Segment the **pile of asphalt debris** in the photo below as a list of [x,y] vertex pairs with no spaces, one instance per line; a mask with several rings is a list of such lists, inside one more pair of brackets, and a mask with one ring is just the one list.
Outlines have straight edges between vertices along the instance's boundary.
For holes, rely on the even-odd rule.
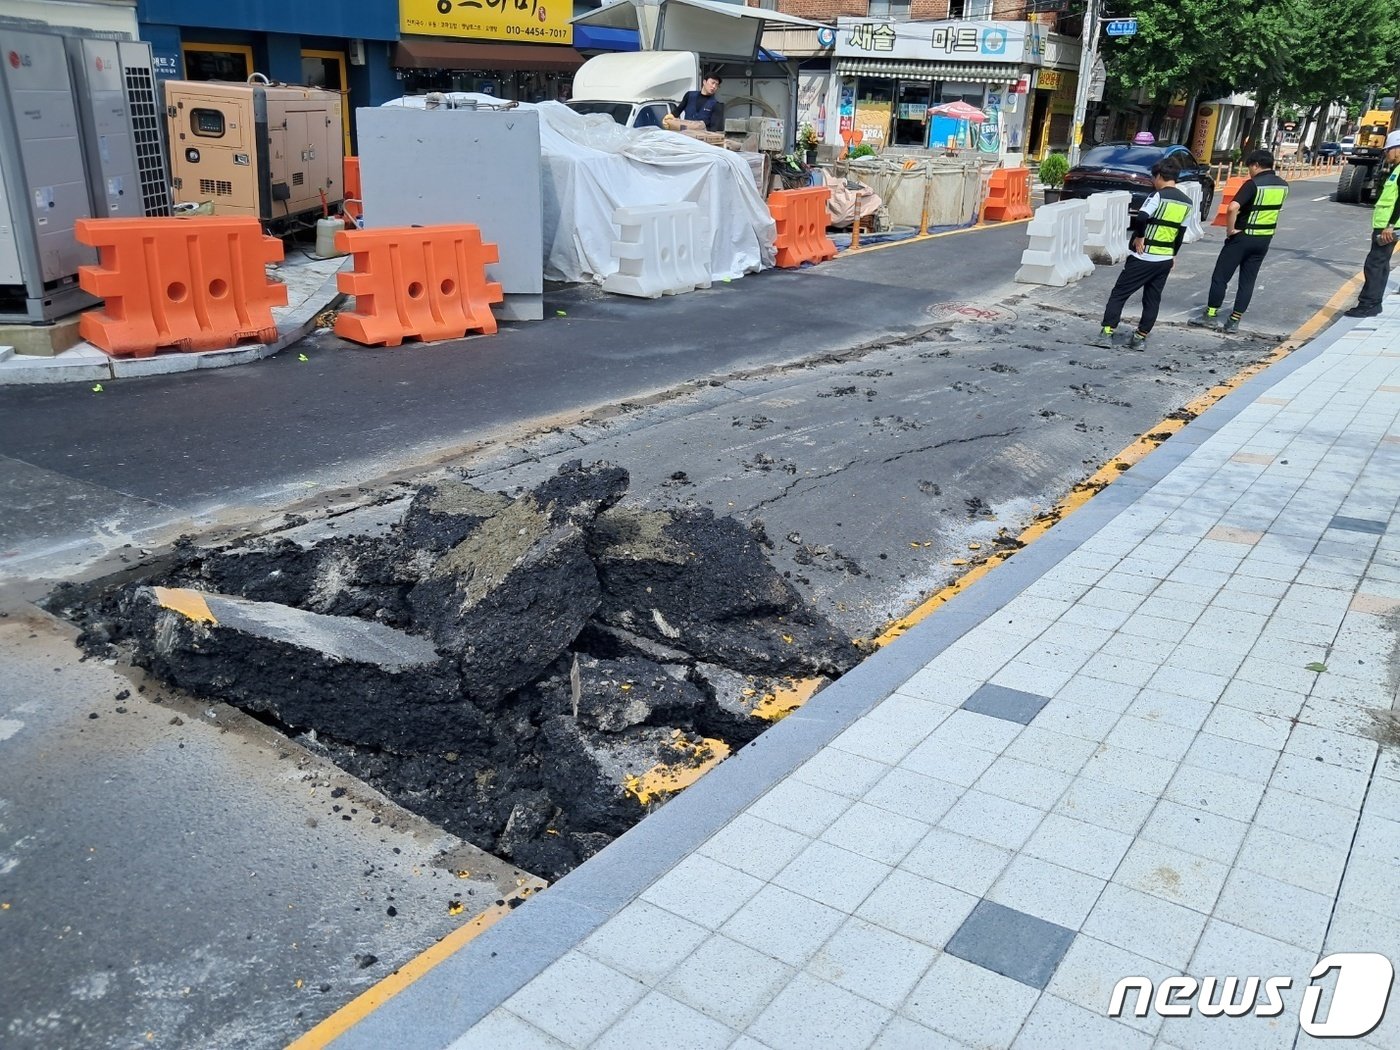
[[701,509],[657,510],[620,506],[629,478],[619,466],[572,461],[547,481],[513,498],[454,479],[418,489],[388,534],[332,537],[302,544],[282,537],[212,550],[181,543],[171,566],[154,577],[83,598],[57,593],[49,606],[83,626],[80,644],[91,653],[120,651],[159,679],[207,700],[224,700],[324,750],[338,765],[454,834],[543,877],[558,878],[626,830],[669,794],[667,773],[708,764],[754,739],[768,723],[754,713],[755,701],[782,681],[835,678],[853,665],[860,655],[768,562],[764,532]]

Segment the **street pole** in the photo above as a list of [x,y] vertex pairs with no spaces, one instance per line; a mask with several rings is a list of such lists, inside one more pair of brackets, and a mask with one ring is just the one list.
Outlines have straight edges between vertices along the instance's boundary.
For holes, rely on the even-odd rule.
[[1068,159],[1069,166],[1074,167],[1079,163],[1084,122],[1086,116],[1091,77],[1098,48],[1098,14],[1099,0],[1087,0],[1081,35],[1081,57],[1076,92]]

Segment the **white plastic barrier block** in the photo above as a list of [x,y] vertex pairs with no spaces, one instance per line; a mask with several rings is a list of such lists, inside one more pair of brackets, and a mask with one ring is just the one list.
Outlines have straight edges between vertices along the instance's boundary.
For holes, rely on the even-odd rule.
[[618,270],[604,279],[603,290],[620,294],[649,298],[677,294],[711,286],[711,278],[705,264],[710,252],[702,250],[704,228],[698,204],[693,201],[622,207],[614,210],[613,221],[621,230],[621,239],[613,242],[612,255],[619,262]]
[[1086,216],[1084,250],[1096,264],[1114,265],[1120,263],[1126,258],[1129,244],[1129,220],[1131,195],[1127,190],[1092,194],[1087,200],[1088,209]]
[[1178,184],[1178,188],[1192,201],[1192,207],[1188,219],[1183,243],[1191,243],[1200,240],[1204,237],[1204,230],[1201,219],[1201,209],[1203,200],[1202,185],[1198,182],[1189,181]]
[[1084,200],[1067,200],[1038,208],[1028,226],[1029,246],[1023,253],[1020,267],[1014,276],[1017,282],[1049,285],[1061,287],[1086,276],[1094,271],[1094,263],[1083,250],[1088,202]]

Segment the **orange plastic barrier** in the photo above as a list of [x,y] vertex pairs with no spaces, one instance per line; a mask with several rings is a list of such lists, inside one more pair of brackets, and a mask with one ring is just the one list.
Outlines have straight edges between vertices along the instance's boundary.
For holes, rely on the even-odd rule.
[[831,191],[823,186],[804,189],[773,191],[766,202],[777,226],[776,246],[777,250],[776,266],[783,268],[795,268],[806,262],[818,262],[834,258],[837,253],[834,243],[827,235],[827,205]]
[[1222,198],[1216,214],[1211,224],[1215,226],[1227,226],[1227,212],[1237,193],[1247,179],[1245,176],[1235,176],[1228,179],[1222,193]]
[[1030,201],[1030,173],[1028,167],[1013,168],[996,168],[991,175],[987,199],[983,204],[982,220],[1010,221],[1032,217]]
[[355,309],[338,314],[333,331],[339,336],[366,345],[399,346],[406,338],[426,341],[461,338],[470,330],[493,334],[498,326],[489,304],[503,301],[502,285],[486,280],[485,265],[499,261],[498,245],[483,242],[478,226],[461,225],[349,230],[336,233],[335,248],[353,255],[352,271],[338,274],[339,291],[355,296]]
[[228,348],[247,340],[274,342],[278,334],[271,307],[287,305],[286,285],[268,280],[263,266],[283,259],[282,242],[264,235],[256,217],[185,217],[79,219],[75,225],[76,240],[99,249],[99,265],[79,267],[79,286],[85,291],[106,301],[102,310],[83,313],[79,325],[80,336],[112,356],[150,357],[159,348],[198,351]]
[[350,228],[357,228],[363,214],[362,193],[360,173],[360,162],[358,157],[345,157],[343,163],[344,200],[342,204],[343,215],[349,220],[346,225]]

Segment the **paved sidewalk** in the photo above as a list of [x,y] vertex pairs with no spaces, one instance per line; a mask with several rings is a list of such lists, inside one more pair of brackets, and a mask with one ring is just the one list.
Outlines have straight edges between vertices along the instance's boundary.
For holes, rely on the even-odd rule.
[[[1400,317],[1336,324],[1324,337],[1242,386],[1046,536],[823,693],[587,864],[471,943],[341,1037],[336,1047],[773,1047],[1248,1048],[1302,1045],[1298,1014],[1312,966],[1330,951],[1378,952],[1400,961],[1400,730],[1394,720],[1400,595]],[[1107,1017],[1110,994],[1121,977],[1291,977],[1278,1017]],[[1400,1007],[1363,1044],[1400,1048]]]

